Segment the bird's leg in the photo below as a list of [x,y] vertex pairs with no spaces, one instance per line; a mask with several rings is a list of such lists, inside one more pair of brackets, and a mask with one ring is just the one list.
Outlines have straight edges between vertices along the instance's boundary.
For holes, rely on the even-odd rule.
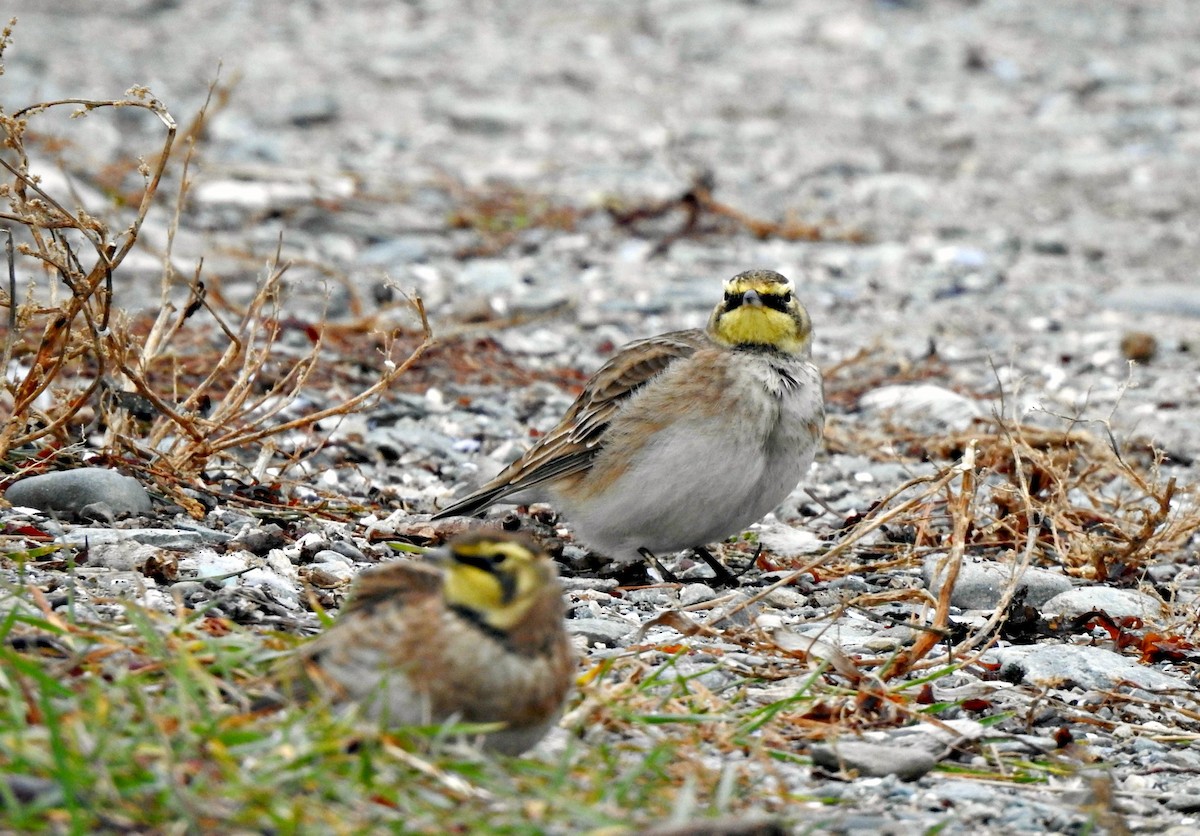
[[714,580],[721,586],[736,587],[740,585],[739,578],[745,571],[735,575],[711,554],[706,547],[696,547],[693,552],[715,572]]
[[644,547],[638,549],[638,553],[660,572],[664,580],[670,583],[680,583],[678,577],[665,567],[657,557],[648,549]]

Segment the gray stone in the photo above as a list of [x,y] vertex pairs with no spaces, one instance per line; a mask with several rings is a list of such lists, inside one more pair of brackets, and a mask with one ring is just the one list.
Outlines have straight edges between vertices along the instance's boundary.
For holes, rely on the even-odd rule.
[[866,410],[890,414],[893,420],[901,421],[908,425],[934,430],[939,429],[965,429],[985,414],[978,402],[945,388],[931,384],[883,386],[866,393],[859,400],[860,407]]
[[682,587],[679,591],[679,597],[680,605],[684,607],[712,600],[716,597],[716,593],[711,587],[706,584],[698,583],[691,583]]
[[989,654],[1001,664],[1000,677],[1009,681],[1020,681],[1044,687],[1058,688],[1074,686],[1091,690],[1106,690],[1126,683],[1151,691],[1191,691],[1195,689],[1186,679],[1174,677],[1138,663],[1136,658],[1124,656],[1104,648],[1056,643],[1042,645],[996,648]]
[[340,110],[338,98],[331,94],[319,94],[315,95],[309,90],[304,95],[292,101],[289,106],[287,117],[289,122],[298,127],[305,127],[334,121],[339,116]]
[[26,775],[10,773],[0,774],[0,780],[7,784],[9,790],[17,801],[24,804],[38,803],[48,806],[61,804],[62,792],[58,783],[47,779]]
[[193,530],[165,529],[153,528],[121,529],[99,528],[88,527],[86,528],[74,528],[64,533],[59,539],[63,542],[72,544],[93,546],[97,544],[132,541],[165,549],[192,549],[205,543],[206,539],[200,532]]
[[755,532],[761,545],[778,558],[793,558],[816,553],[826,547],[825,543],[812,532],[807,529],[788,525],[768,519],[759,523]]
[[937,760],[931,755],[920,749],[895,745],[869,743],[855,740],[841,740],[828,744],[813,745],[811,755],[814,765],[836,772],[852,772],[861,777],[878,777],[893,775],[905,781],[915,780],[936,767]]
[[364,265],[381,267],[386,270],[394,269],[398,266],[427,260],[430,252],[430,242],[425,236],[408,235],[373,245],[363,250],[359,257],[359,262]]
[[568,630],[571,634],[584,637],[589,645],[602,644],[611,647],[618,646],[622,640],[634,632],[635,628],[631,625],[621,621],[598,618],[567,619],[566,624]]
[[1119,288],[1102,297],[1101,302],[1106,307],[1134,313],[1158,313],[1200,317],[1200,293],[1193,284],[1156,284],[1134,285]]
[[107,568],[124,571],[140,570],[146,563],[162,554],[162,550],[153,546],[138,543],[134,540],[121,543],[103,544],[92,545],[87,552],[87,563],[88,567]]
[[1162,601],[1150,595],[1132,589],[1117,589],[1104,586],[1090,585],[1063,592],[1044,602],[1041,606],[1042,614],[1072,618],[1093,610],[1099,610],[1114,618],[1134,617],[1153,622],[1161,621],[1165,614],[1165,606]]
[[103,503],[117,516],[144,515],[151,511],[151,500],[144,487],[135,479],[105,468],[81,468],[73,470],[54,472],[25,478],[11,485],[5,493],[5,499],[15,506],[31,507],[48,513],[77,515],[88,505]]
[[[964,609],[994,609],[1013,580],[1014,566],[996,562],[964,563],[960,568],[951,599],[952,605]],[[1019,588],[1026,589],[1026,602],[1034,607],[1039,606],[1054,596],[1071,589],[1071,581],[1062,574],[1030,567],[1026,569],[1017,582]],[[926,585],[935,596],[939,594],[946,575],[944,570],[938,571],[939,563],[944,559],[944,555],[934,554],[925,559],[922,569],[922,575]]]

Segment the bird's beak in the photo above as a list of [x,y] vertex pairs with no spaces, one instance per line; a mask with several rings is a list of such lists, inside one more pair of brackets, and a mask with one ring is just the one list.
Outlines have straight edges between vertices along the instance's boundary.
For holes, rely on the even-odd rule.
[[758,293],[754,290],[746,290],[743,295],[743,304],[750,305],[756,307],[762,307],[763,303]]

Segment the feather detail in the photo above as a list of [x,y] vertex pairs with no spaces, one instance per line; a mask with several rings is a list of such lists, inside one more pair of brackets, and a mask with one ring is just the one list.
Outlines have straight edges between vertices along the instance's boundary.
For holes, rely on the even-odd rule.
[[595,373],[556,427],[547,433],[523,456],[473,493],[433,515],[433,519],[476,514],[508,495],[539,486],[588,469],[599,450],[610,421],[631,396],[677,361],[713,343],[702,330],[689,330],[668,333],[628,344]]

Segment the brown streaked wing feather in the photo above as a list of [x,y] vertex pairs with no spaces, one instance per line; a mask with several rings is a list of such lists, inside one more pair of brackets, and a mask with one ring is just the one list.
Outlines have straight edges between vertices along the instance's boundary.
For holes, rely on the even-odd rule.
[[676,361],[692,354],[709,342],[703,332],[696,330],[669,333],[630,344],[606,363],[590,380],[588,385],[556,429],[543,440],[543,445],[560,430],[564,430],[569,443],[593,448],[597,445],[612,415],[630,396]]
[[707,343],[707,337],[699,329],[669,333],[628,344],[597,371],[560,422],[520,459],[470,497],[440,513],[447,514],[454,508],[470,505],[473,498],[488,495],[490,504],[508,494],[529,488],[587,468],[600,448],[600,442],[611,418],[629,397],[679,359],[689,356]]

